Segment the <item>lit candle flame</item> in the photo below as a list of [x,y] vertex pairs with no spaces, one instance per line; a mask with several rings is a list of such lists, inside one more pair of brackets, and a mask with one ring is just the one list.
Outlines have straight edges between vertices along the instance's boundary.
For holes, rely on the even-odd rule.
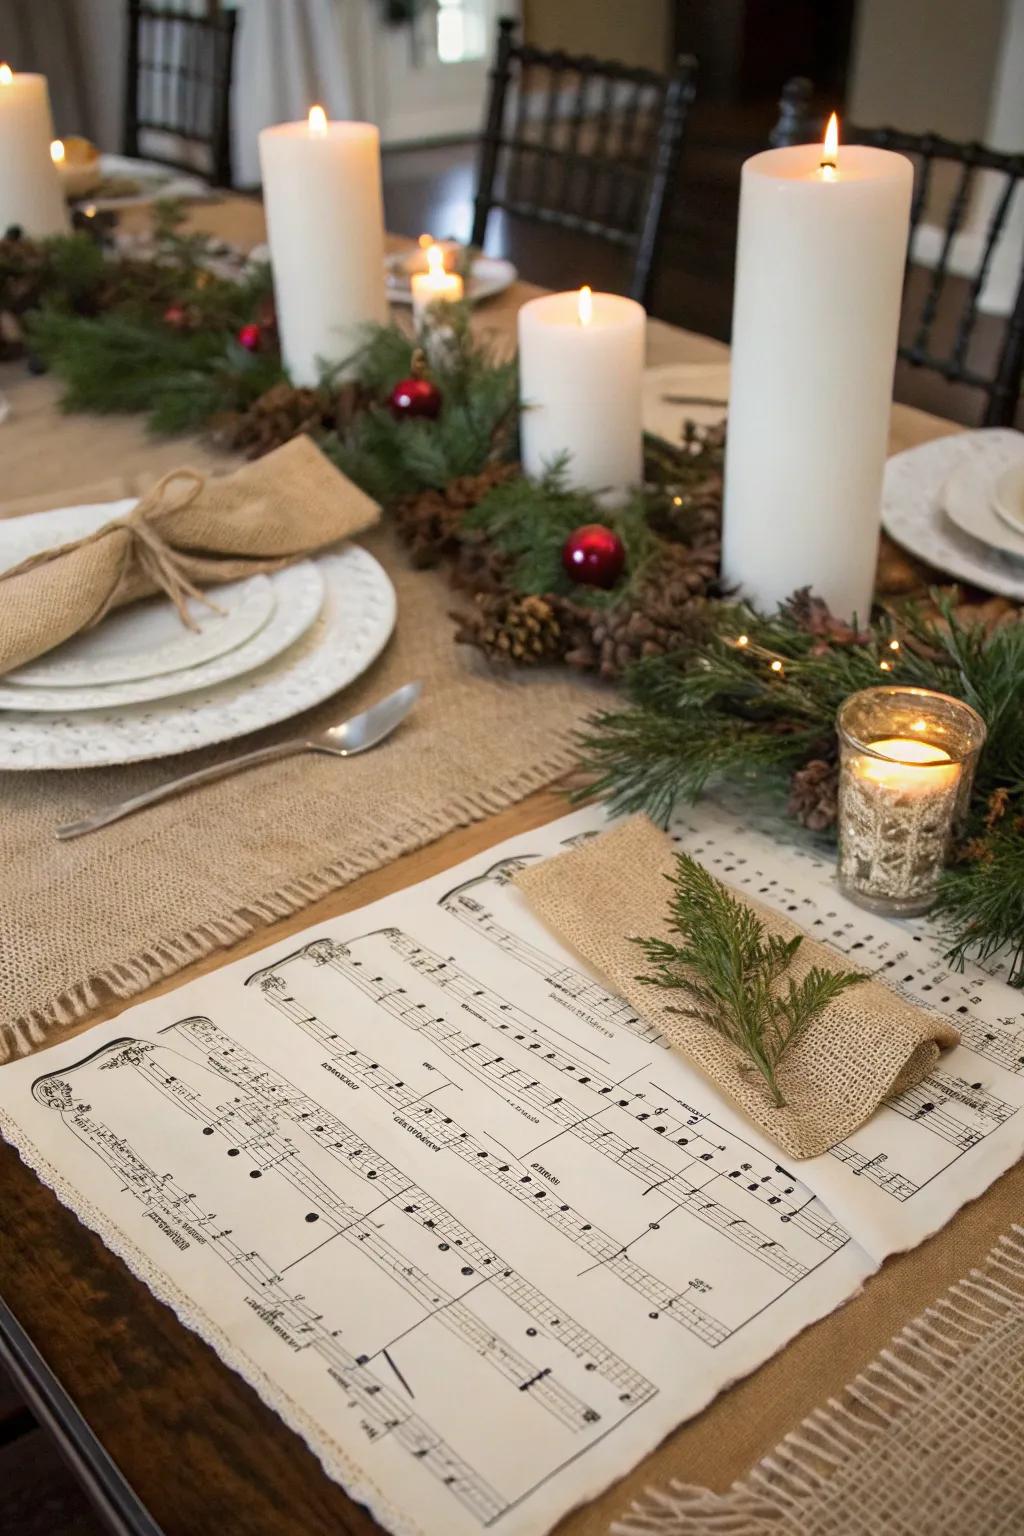
[[442,283],[445,276],[444,261],[444,255],[441,247],[436,244],[430,244],[426,250],[426,256],[429,274],[432,280],[438,283]]
[[50,149],[51,158],[54,164],[58,165],[64,162],[65,158],[65,147],[62,140],[57,139],[51,142]]
[[592,290],[588,285],[584,285],[579,291],[578,298],[578,318],[580,326],[587,326],[591,324],[593,313],[593,303]]
[[834,111],[829,118],[825,133],[820,166],[822,170],[836,171],[837,165],[839,136],[837,115]]
[[418,244],[421,249],[426,250],[434,245],[433,237],[430,234],[424,233],[418,237]]
[[317,104],[311,107],[308,118],[308,126],[310,134],[320,136],[325,135],[327,130],[327,118],[323,107]]
[[6,63],[0,63],[0,84],[7,85],[11,83],[13,78],[13,74],[10,66]]

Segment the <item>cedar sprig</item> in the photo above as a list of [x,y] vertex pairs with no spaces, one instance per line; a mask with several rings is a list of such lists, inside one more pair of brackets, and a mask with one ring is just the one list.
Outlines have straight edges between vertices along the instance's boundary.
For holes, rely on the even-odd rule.
[[744,1058],[749,1069],[763,1076],[776,1107],[786,1106],[777,1075],[781,1063],[828,1006],[846,990],[868,978],[861,972],[835,972],[815,965],[799,981],[787,975],[804,940],[800,934],[789,940],[767,932],[751,907],[733,897],[706,869],[688,855],[678,854],[674,874],[668,877],[672,890],[670,920],[684,942],[676,943],[652,937],[636,940],[655,972],[638,978],[646,984],[684,992],[690,1003],[668,1010],[713,1028]]

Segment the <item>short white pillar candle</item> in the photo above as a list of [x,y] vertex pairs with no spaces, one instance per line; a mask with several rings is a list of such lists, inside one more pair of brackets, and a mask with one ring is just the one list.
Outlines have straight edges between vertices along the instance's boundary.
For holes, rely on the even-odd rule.
[[641,305],[629,298],[584,290],[558,293],[531,300],[518,311],[518,332],[521,415],[520,434],[522,463],[527,476],[538,477],[559,457],[566,455],[568,483],[574,487],[607,492],[610,500],[620,500],[642,477],[641,381],[644,357],[646,315]]
[[723,535],[723,577],[765,612],[808,584],[842,618],[868,618],[876,564],[882,490],[913,176],[912,163],[902,155],[863,146],[802,145],[758,154],[743,165],[734,306]]
[[279,329],[284,363],[295,385],[316,384],[323,364],[339,363],[359,346],[363,326],[387,320],[379,136],[378,129],[370,123],[328,121],[320,107],[312,108],[307,122],[281,124],[260,131],[259,150]]
[[54,134],[46,77],[39,74],[16,73],[5,63],[0,65],[0,234],[12,225],[19,226],[30,236],[43,237],[66,233],[70,226],[60,175],[51,157],[50,147]]
[[426,272],[414,272],[411,277],[412,308],[414,321],[418,329],[426,322],[431,305],[460,302],[464,296],[464,281],[459,273],[446,271],[444,264],[444,252],[436,243],[430,243],[425,249],[427,268]]

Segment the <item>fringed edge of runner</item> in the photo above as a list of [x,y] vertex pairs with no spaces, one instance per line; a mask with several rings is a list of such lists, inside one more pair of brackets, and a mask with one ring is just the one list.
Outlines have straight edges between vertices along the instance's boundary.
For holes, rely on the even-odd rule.
[[211,919],[177,936],[156,940],[147,948],[80,981],[14,1021],[0,1021],[0,1063],[24,1056],[44,1044],[55,1030],[75,1024],[112,999],[126,1001],[216,951],[234,945],[263,927],[291,916],[360,877],[433,842],[458,827],[471,824],[506,809],[571,771],[578,760],[567,731],[563,740],[545,758],[492,787],[459,796],[425,818],[407,806],[397,829],[304,877],[295,878],[221,918]]
[[826,1486],[838,1470],[869,1449],[901,1416],[942,1386],[955,1367],[994,1329],[1024,1310],[1024,1228],[1016,1224],[989,1253],[982,1268],[974,1270],[901,1331],[858,1377],[846,1385],[840,1397],[812,1413],[724,1495],[673,1480],[665,1490],[650,1489],[625,1518],[611,1525],[612,1536],[768,1536],[799,1528],[800,1508]]

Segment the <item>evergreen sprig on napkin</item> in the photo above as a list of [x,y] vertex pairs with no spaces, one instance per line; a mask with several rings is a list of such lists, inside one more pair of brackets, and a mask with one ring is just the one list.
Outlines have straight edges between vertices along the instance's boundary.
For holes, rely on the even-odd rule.
[[850,987],[868,978],[861,972],[835,972],[815,965],[798,981],[787,974],[804,939],[799,935],[789,940],[768,933],[752,909],[737,900],[694,859],[680,853],[671,882],[670,919],[684,941],[680,944],[652,937],[635,940],[656,973],[637,978],[647,984],[684,991],[691,1004],[670,1010],[712,1027],[740,1052],[767,1083],[776,1108],[786,1103],[778,1084],[776,1071],[789,1049],[801,1038],[826,1007]]

